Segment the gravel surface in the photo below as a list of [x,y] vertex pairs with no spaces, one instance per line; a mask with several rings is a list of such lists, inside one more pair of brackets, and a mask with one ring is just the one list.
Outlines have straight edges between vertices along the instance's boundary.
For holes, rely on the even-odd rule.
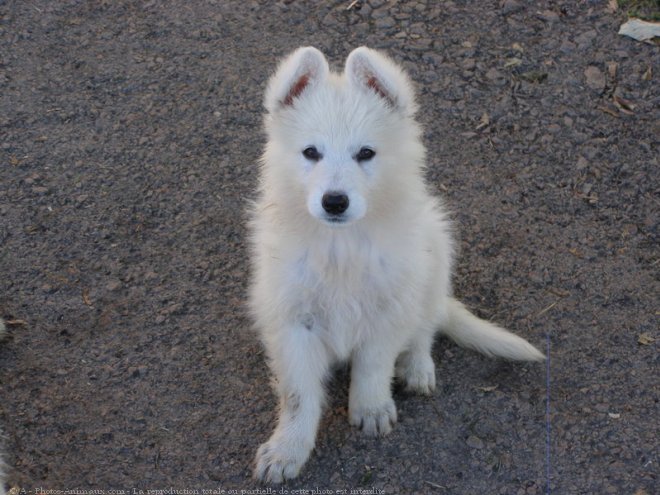
[[10,0],[0,3],[0,315],[6,320],[9,337],[0,347],[0,423],[5,429],[11,488],[142,490],[264,490],[250,479],[254,451],[271,434],[276,405],[264,356],[244,308],[247,279],[245,206],[254,193],[258,158],[264,143],[261,102],[265,83],[278,59],[300,45],[315,45],[339,68],[352,48],[362,45],[383,49],[407,68],[418,88],[431,188],[445,197],[459,233],[461,253],[455,279],[456,294],[481,316],[491,318],[549,351],[549,366],[493,361],[440,339],[435,348],[439,388],[430,399],[395,391],[401,421],[386,439],[366,439],[349,426],[346,417],[348,374],[341,368],[329,388],[330,397],[314,453],[298,480],[285,484],[283,494],[301,489],[366,490],[376,493],[505,494],[653,494],[658,482],[658,262],[660,58],[659,47],[616,35],[624,16],[596,0],[383,1],[299,2],[248,1]]

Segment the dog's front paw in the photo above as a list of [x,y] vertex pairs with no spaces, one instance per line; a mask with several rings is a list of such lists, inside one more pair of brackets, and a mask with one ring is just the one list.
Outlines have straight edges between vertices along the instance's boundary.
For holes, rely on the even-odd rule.
[[397,367],[396,373],[398,378],[404,382],[406,391],[414,392],[429,396],[436,388],[435,366],[431,357],[427,355],[422,356],[416,356],[414,359],[404,360]]
[[392,429],[397,420],[397,413],[394,401],[390,398],[387,402],[377,407],[367,407],[363,406],[349,407],[349,420],[351,425],[358,427],[365,433],[372,436],[383,435],[387,435]]
[[280,438],[271,438],[269,441],[261,445],[257,452],[254,476],[259,481],[271,483],[281,483],[286,479],[291,479],[297,477],[301,468],[309,456],[310,450],[306,449],[299,445],[294,446]]

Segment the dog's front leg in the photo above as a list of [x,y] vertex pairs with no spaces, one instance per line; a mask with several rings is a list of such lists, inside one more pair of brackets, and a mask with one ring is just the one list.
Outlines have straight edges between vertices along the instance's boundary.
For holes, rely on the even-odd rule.
[[277,333],[275,338],[268,339],[267,343],[270,353],[271,365],[276,376],[276,387],[280,402],[280,409],[278,423],[270,439],[259,448],[256,457],[255,477],[263,482],[280,483],[287,479],[296,477],[312,451],[324,400],[324,381],[329,369],[329,360],[327,350],[316,333],[303,325],[294,325],[282,332]]
[[352,358],[351,381],[349,395],[349,421],[354,426],[360,427],[367,435],[385,435],[389,433],[397,419],[396,407],[391,394],[391,384],[396,356],[396,352],[391,347],[391,343],[385,339],[378,341],[374,340],[356,350]]

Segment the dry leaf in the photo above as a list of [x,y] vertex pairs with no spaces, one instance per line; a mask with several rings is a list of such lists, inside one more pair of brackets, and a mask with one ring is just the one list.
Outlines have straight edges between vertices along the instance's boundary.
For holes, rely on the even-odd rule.
[[618,7],[618,0],[608,0],[608,2],[607,11],[610,13],[614,13],[617,11]]
[[516,57],[512,57],[512,58],[507,59],[504,65],[504,68],[514,67],[519,66],[523,63],[521,59]]
[[480,130],[486,127],[490,124],[490,119],[487,113],[485,112],[484,112],[481,117],[479,125],[476,128],[476,130]]
[[541,83],[547,79],[548,75],[546,72],[533,70],[520,74],[519,78],[531,83]]
[[536,314],[536,317],[538,317],[544,314],[550,310],[557,305],[559,301],[556,301],[554,302],[540,311]]
[[652,67],[649,65],[647,69],[642,76],[642,80],[646,81],[650,81],[652,77]]
[[521,53],[523,53],[523,48],[519,43],[515,42],[511,45],[511,47],[512,49]]
[[479,390],[488,393],[486,392],[491,392],[497,389],[497,385],[493,385],[495,386],[475,387]]
[[26,326],[27,324],[28,323],[24,320],[14,319],[10,320],[7,320],[5,321],[6,325],[11,326]]
[[617,71],[618,67],[618,63],[613,61],[607,63],[608,73],[611,79],[615,79]]
[[632,102],[616,95],[614,95],[613,100],[615,104],[619,109],[621,111],[629,115],[632,115],[634,110],[635,106]]
[[601,105],[601,106],[598,107],[598,109],[615,117],[619,117],[619,116],[618,112],[615,109]]
[[571,248],[567,250],[569,251],[568,252],[575,256],[579,258],[583,258],[584,256],[584,255],[581,251],[576,248]]
[[548,292],[560,297],[567,297],[571,295],[572,294],[568,291],[556,288],[550,288],[549,287]]
[[618,34],[628,36],[639,41],[644,41],[652,39],[655,37],[660,37],[660,23],[643,21],[635,18],[631,18],[621,26]]
[[92,306],[92,303],[89,297],[89,290],[87,289],[82,289],[82,298],[84,303],[88,306]]
[[648,333],[643,333],[638,336],[638,343],[641,345],[650,345],[655,342],[655,338],[654,338]]

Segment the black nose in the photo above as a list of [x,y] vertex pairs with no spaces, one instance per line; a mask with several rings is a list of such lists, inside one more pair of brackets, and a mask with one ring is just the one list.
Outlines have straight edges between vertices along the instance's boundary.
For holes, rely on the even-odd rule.
[[337,215],[341,214],[346,211],[349,205],[349,199],[347,195],[342,192],[328,192],[323,195],[322,200],[322,206],[325,211],[330,214]]

